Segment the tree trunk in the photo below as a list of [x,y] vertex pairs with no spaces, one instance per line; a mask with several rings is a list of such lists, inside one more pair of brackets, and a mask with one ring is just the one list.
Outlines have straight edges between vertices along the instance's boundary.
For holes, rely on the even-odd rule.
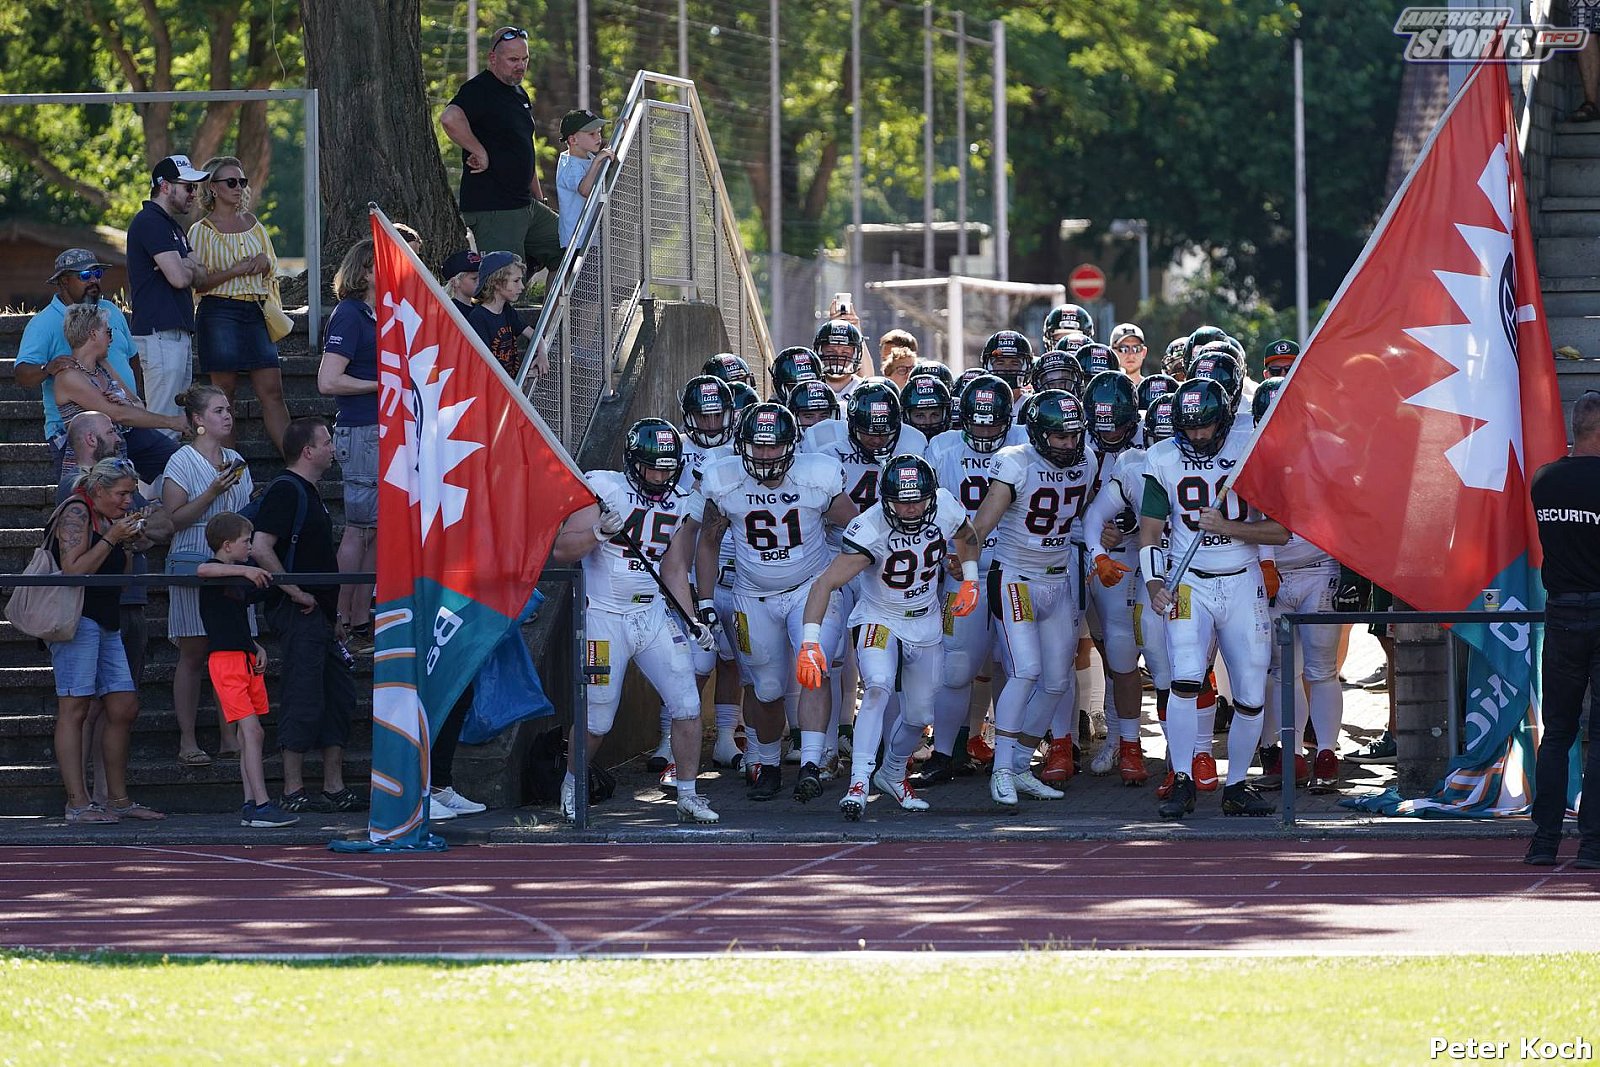
[[302,0],[307,84],[318,90],[321,117],[320,176],[324,215],[322,270],[325,287],[349,246],[370,235],[368,203],[373,201],[394,221],[410,224],[424,237],[423,259],[434,265],[465,243],[465,229],[450,190],[433,129],[436,115],[428,100],[420,61],[420,0],[340,0],[336,3]]

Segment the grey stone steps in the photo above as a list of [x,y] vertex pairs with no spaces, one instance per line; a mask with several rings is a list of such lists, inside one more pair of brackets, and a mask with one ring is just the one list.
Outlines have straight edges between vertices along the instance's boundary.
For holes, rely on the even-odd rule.
[[1552,158],[1559,159],[1581,158],[1586,159],[1600,158],[1600,123],[1580,123],[1560,122],[1555,125],[1555,135],[1552,141]]
[[1600,186],[1600,159],[1590,158],[1554,158],[1549,161],[1549,182],[1548,191],[1552,196],[1567,197],[1591,196]]
[[[1560,276],[1583,276],[1593,274],[1600,265],[1600,236],[1564,237],[1541,237],[1537,242],[1537,254],[1541,277]],[[1600,183],[1600,170],[1596,170],[1596,179]],[[1600,160],[1595,163],[1600,168]]]
[[1600,207],[1588,210],[1547,211],[1544,217],[1544,235],[1550,237],[1595,238],[1600,237]]
[[1552,345],[1555,349],[1570,344],[1586,355],[1600,355],[1600,314],[1584,316],[1550,316],[1548,322]]
[[[0,715],[0,764],[54,763],[53,741],[54,714]],[[175,767],[179,733],[175,712],[170,708],[147,707],[142,703],[130,737],[130,760],[152,762],[171,761]],[[197,721],[197,738],[203,750],[214,754],[218,746],[219,732],[215,705],[202,700]],[[370,709],[359,706],[351,722],[350,746],[359,749],[370,749],[372,734]],[[275,751],[277,704],[264,721],[267,734],[266,751]]]

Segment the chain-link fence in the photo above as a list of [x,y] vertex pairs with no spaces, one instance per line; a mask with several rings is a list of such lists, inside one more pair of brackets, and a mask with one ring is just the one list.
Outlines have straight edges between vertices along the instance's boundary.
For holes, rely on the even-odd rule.
[[[700,301],[718,306],[733,350],[748,360],[764,386],[772,347],[693,83],[640,71],[619,119],[615,141],[616,163],[608,163],[585,206],[568,256],[552,277],[544,307],[518,380],[533,404],[570,452],[578,453],[597,404],[621,373],[641,300],[651,297]],[[548,374],[532,373],[537,354],[549,360]]]

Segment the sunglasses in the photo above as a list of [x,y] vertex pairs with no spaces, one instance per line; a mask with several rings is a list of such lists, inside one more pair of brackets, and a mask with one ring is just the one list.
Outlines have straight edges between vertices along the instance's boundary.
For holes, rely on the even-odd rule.
[[1143,344],[1138,344],[1134,345],[1120,345],[1115,350],[1116,352],[1128,354],[1147,351],[1147,346]]
[[249,184],[249,178],[241,176],[237,178],[230,177],[226,178],[214,178],[210,179],[211,183],[226,185],[229,189],[242,188],[248,188]]
[[517,39],[528,39],[528,30],[517,28],[509,28],[502,31],[495,39],[496,44]]
[[87,282],[100,280],[104,274],[104,269],[96,267],[75,272],[77,278],[82,281]]

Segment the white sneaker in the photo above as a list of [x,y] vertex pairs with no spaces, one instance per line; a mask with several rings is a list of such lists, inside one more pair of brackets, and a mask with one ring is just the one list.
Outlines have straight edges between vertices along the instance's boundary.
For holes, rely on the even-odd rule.
[[429,819],[433,822],[441,822],[456,818],[457,813],[441,801],[436,794],[429,797]]
[[1065,796],[1064,791],[1055,789],[1039,780],[1029,771],[1013,774],[1014,786],[1017,792],[1035,799],[1059,799]]
[[853,782],[845,795],[840,802],[840,811],[848,821],[858,821],[864,811],[867,799],[866,784],[861,782]]
[[873,774],[872,782],[880,791],[894,799],[904,811],[924,811],[929,809],[929,804],[916,795],[909,783],[903,779],[898,782],[892,782],[881,768]]
[[1002,769],[997,769],[992,772],[990,786],[991,796],[996,804],[1007,807],[1016,807],[1018,803],[1018,795],[1013,772]]
[[665,768],[661,772],[659,778],[659,785],[664,790],[676,790],[678,785],[675,770],[675,763],[669,762]]
[[466,798],[460,794],[452,787],[447,787],[433,791],[432,798],[435,802],[448,808],[457,815],[465,815],[478,814],[487,810],[486,805]]
[[1100,776],[1106,775],[1116,768],[1120,749],[1120,735],[1108,733],[1090,762],[1090,770],[1093,775]]
[[569,821],[575,819],[574,781],[570,778],[563,778],[560,794],[560,812],[562,817]]
[[720,816],[711,807],[707,798],[696,793],[680,796],[677,801],[677,819],[679,823],[714,824],[720,821]]

